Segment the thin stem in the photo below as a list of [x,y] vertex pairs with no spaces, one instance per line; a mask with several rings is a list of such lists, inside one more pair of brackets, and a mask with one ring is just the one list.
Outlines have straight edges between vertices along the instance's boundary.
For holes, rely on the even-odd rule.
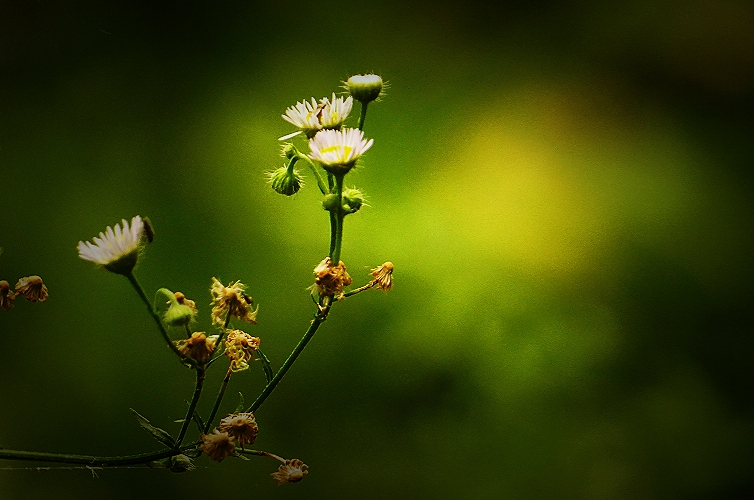
[[331,229],[330,236],[330,241],[329,256],[332,256],[334,254],[338,230],[338,224],[337,215],[333,212],[329,212],[330,224]]
[[308,164],[317,181],[318,186],[322,194],[327,194],[328,190],[320,173],[317,169],[313,161],[307,156],[303,154],[299,154],[298,158],[304,159]]
[[361,111],[359,119],[358,128],[358,129],[363,131],[363,128],[366,116],[368,106],[368,102],[362,102],[361,105]]
[[244,454],[263,456],[272,458],[281,462],[285,464],[286,460],[280,456],[267,452],[259,450],[250,450],[244,449],[240,452]]
[[221,385],[221,387],[209,417],[205,423],[204,434],[208,433],[218,410],[228,384],[229,380],[231,376],[232,372],[231,368],[229,367],[225,377]]
[[132,455],[117,456],[111,457],[100,457],[88,455],[64,454],[22,451],[0,449],[0,459],[9,460],[20,460],[74,464],[81,464],[96,467],[121,466],[142,464],[146,464],[153,461],[181,454],[185,451],[196,447],[196,443],[178,449]]
[[323,304],[321,307],[302,338],[270,382],[265,387],[258,397],[246,411],[253,413],[260,407],[273,391],[304,349],[319,327],[326,319],[332,305],[332,297],[326,296],[323,300]]
[[180,359],[191,366],[196,366],[196,361],[181,352],[171,340],[161,321],[159,316],[152,306],[143,289],[132,273],[129,273],[123,276],[125,276],[133,286],[139,296],[145,304],[150,315],[154,320],[167,345]]
[[341,251],[343,232],[343,225],[345,214],[342,208],[342,196],[344,175],[335,175],[335,193],[337,196],[337,201],[336,205],[337,209],[335,216],[336,219],[334,227],[334,243],[332,246],[330,255],[331,263],[336,266],[339,264]]
[[185,436],[189,426],[193,418],[194,413],[202,392],[203,384],[205,379],[206,369],[204,365],[198,365],[196,369],[197,378],[195,390],[179,434],[177,441],[177,446],[180,446]]
[[377,281],[373,280],[368,283],[358,288],[342,293],[342,297],[345,298],[349,297],[367,290],[372,288],[376,285]]

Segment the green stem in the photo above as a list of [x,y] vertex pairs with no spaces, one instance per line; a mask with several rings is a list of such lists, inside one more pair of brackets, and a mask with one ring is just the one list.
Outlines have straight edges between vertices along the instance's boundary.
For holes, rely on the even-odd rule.
[[337,200],[336,204],[337,210],[335,214],[334,237],[331,236],[332,243],[331,248],[330,257],[332,265],[336,266],[339,264],[341,251],[343,232],[343,225],[345,214],[342,208],[342,196],[344,175],[335,175],[335,193],[337,196]]
[[358,129],[363,131],[363,128],[366,116],[368,104],[368,102],[362,102],[361,109],[360,117],[359,118]]
[[251,455],[263,456],[275,459],[285,464],[286,460],[280,456],[267,452],[259,450],[253,450],[243,449],[240,453]]
[[64,454],[58,454],[54,453],[21,451],[0,449],[0,459],[9,460],[20,460],[44,462],[51,462],[71,464],[81,464],[94,467],[122,466],[142,464],[146,464],[155,460],[162,459],[180,454],[187,450],[195,448],[197,444],[191,444],[175,450],[165,450],[158,452],[110,457],[100,457],[88,455]]
[[220,404],[222,400],[230,378],[232,373],[231,369],[229,367],[220,389],[212,410],[208,419],[205,423],[204,434],[208,433],[219,408]]
[[362,292],[372,288],[377,284],[376,280],[373,280],[368,283],[358,288],[349,291],[342,294],[342,297],[346,298]]
[[265,374],[266,380],[268,382],[272,380],[274,373],[271,367],[269,360],[263,352],[257,348],[256,353],[259,359],[262,364],[263,370]]
[[321,307],[302,338],[270,382],[265,387],[258,397],[246,411],[253,413],[260,407],[273,391],[304,349],[319,327],[326,319],[332,304],[332,297],[326,296],[323,300],[323,306]]
[[317,181],[318,186],[322,194],[327,194],[328,190],[321,175],[313,161],[307,156],[303,154],[299,154],[298,158],[304,159],[308,164]]
[[178,437],[176,446],[180,446],[185,436],[189,426],[193,418],[194,413],[202,392],[203,384],[205,379],[206,369],[204,365],[198,365],[196,369],[197,378],[195,390],[185,418]]
[[161,321],[159,316],[153,308],[142,287],[141,287],[132,272],[124,275],[132,285],[146,306],[150,315],[154,320],[167,345],[181,360],[192,367],[196,366],[196,361],[181,352],[171,340]]

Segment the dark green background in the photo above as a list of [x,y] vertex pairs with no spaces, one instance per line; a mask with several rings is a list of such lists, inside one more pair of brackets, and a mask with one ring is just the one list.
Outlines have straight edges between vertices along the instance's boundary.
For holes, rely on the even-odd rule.
[[[311,270],[326,254],[330,229],[313,182],[292,200],[276,195],[265,182],[265,172],[282,165],[277,138],[292,129],[279,115],[296,101],[330,95],[349,74],[377,71],[392,84],[384,101],[371,107],[364,132],[376,142],[349,181],[366,191],[370,206],[347,219],[343,257],[357,283],[366,282],[368,268],[392,259],[397,287],[388,295],[371,291],[339,305],[257,417],[261,428],[256,447],[309,463],[311,472],[301,484],[276,487],[269,475],[277,466],[269,459],[215,463],[203,456],[189,474],[137,469],[90,471],[5,469],[39,464],[0,462],[0,499],[295,498],[735,499],[753,496],[752,285],[754,4],[742,1],[513,2],[503,3],[313,2],[40,2],[0,2],[0,265],[0,280],[41,274],[51,293],[44,305],[19,300],[10,312],[0,311],[0,446],[13,449],[105,455],[136,453],[159,448],[133,419],[129,407],[174,432],[193,388],[193,376],[173,359],[128,283],[77,258],[76,244],[135,214],[151,217],[158,233],[137,271],[149,295],[162,286],[182,291],[200,305],[199,328],[208,329],[210,277],[244,281],[261,308],[255,333],[276,368],[294,346],[311,316]],[[232,411],[239,390],[251,401],[264,382],[256,365],[232,379],[224,412]],[[204,415],[225,368],[218,366],[209,378]]]

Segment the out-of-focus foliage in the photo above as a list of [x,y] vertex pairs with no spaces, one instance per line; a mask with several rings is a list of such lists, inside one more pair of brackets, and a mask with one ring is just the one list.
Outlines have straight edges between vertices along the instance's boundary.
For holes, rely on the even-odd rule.
[[[369,292],[341,303],[258,415],[260,449],[304,460],[311,468],[303,483],[276,488],[269,475],[278,466],[268,459],[199,461],[197,470],[178,475],[156,470],[86,470],[0,470],[0,498],[166,498],[240,495],[285,498],[742,498],[752,495],[752,352],[752,195],[754,55],[754,6],[744,1],[582,2],[438,3],[190,3],[161,8],[149,2],[0,2],[0,185],[2,193],[0,280],[40,274],[51,292],[45,304],[20,303],[0,316],[4,356],[0,368],[0,446],[12,449],[106,455],[142,452],[155,445],[132,418],[132,407],[160,428],[178,429],[194,379],[171,357],[127,282],[77,259],[75,245],[127,216],[150,216],[157,234],[137,272],[145,288],[180,290],[196,302],[208,330],[211,278],[244,281],[261,310],[254,333],[276,368],[295,345],[313,312],[307,292],[313,267],[327,254],[329,226],[312,178],[292,200],[276,195],[265,183],[265,172],[281,166],[277,138],[291,131],[279,114],[298,100],[328,96],[350,74],[376,71],[391,83],[384,101],[371,105],[364,132],[376,142],[351,180],[366,193],[369,206],[346,220],[343,257],[356,284],[368,281],[368,269],[388,260],[395,262],[395,288],[389,295]],[[253,398],[265,381],[260,367],[235,376],[228,390]],[[223,373],[218,368],[206,385],[217,388]],[[37,464],[4,462],[2,468]]]

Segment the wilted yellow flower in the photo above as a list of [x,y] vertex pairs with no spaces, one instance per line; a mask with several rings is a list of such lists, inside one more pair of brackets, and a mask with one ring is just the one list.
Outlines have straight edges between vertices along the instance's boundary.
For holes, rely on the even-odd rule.
[[202,332],[194,332],[190,338],[183,340],[175,341],[175,345],[181,353],[198,361],[204,361],[208,359],[214,350],[218,335],[215,335],[208,337]]
[[235,451],[235,444],[233,439],[227,432],[221,432],[215,428],[212,434],[203,434],[201,448],[203,452],[216,461],[221,462]]
[[384,263],[380,266],[371,270],[371,274],[374,278],[373,283],[374,281],[376,287],[386,292],[392,289],[393,284],[392,275],[395,266],[389,261]]
[[26,277],[19,279],[15,286],[16,292],[23,294],[26,299],[31,302],[44,301],[48,298],[48,290],[39,276],[34,275],[32,276]]
[[17,294],[11,291],[9,283],[5,279],[0,282],[0,308],[5,309],[6,311],[13,307],[13,302],[16,298]]
[[280,465],[277,472],[270,474],[275,479],[277,486],[287,482],[293,483],[301,481],[304,476],[308,474],[308,466],[298,459],[292,459],[290,460],[286,460],[284,465]]
[[255,420],[253,413],[235,413],[227,416],[221,420],[218,426],[218,430],[226,433],[230,436],[237,439],[242,448],[246,444],[253,444],[258,433],[258,426]]
[[349,286],[352,282],[351,276],[347,273],[345,265],[341,260],[337,266],[333,266],[329,257],[327,257],[314,269],[315,279],[315,284],[313,289],[318,292],[320,296],[329,296],[338,295],[342,292],[344,287]]
[[240,330],[231,330],[228,334],[226,341],[226,346],[225,355],[231,359],[231,370],[235,372],[245,370],[249,367],[248,362],[252,357],[254,353],[260,346],[260,338],[252,336]]
[[229,315],[250,323],[256,324],[256,316],[259,309],[252,309],[253,305],[253,301],[251,297],[245,293],[245,285],[238,281],[235,282],[226,287],[220,281],[213,277],[213,284],[211,289],[211,293],[213,298],[213,307],[211,315],[213,323],[224,326],[226,317],[229,313]]

